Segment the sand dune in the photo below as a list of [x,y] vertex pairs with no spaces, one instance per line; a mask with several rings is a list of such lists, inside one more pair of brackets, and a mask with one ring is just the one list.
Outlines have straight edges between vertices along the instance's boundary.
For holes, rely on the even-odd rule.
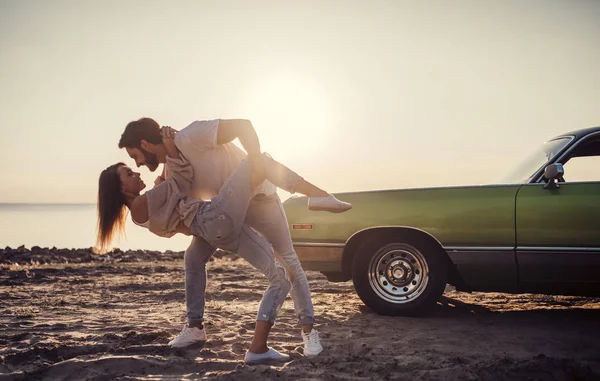
[[290,354],[293,360],[285,364],[250,366],[243,364],[243,355],[251,339],[257,307],[266,283],[262,276],[243,261],[229,255],[221,255],[209,264],[207,319],[208,343],[190,348],[174,350],[166,345],[185,323],[182,253],[127,252],[99,262],[94,256],[65,264],[63,258],[51,249],[36,260],[47,264],[30,266],[25,252],[18,260],[4,249],[0,254],[3,265],[0,274],[0,380],[168,380],[209,379],[244,380],[250,379],[309,380],[599,380],[600,373],[600,298],[558,297],[540,295],[468,294],[449,290],[430,316],[417,318],[379,316],[365,307],[355,293],[351,282],[330,284],[320,273],[307,272],[313,293],[318,325],[325,348],[322,355],[312,359],[303,357],[300,335],[290,298],[286,302],[273,329],[270,343],[276,349]]

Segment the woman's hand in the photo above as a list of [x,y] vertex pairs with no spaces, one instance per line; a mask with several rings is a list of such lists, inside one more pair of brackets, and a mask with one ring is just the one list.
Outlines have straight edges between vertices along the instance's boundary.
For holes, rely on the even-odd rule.
[[169,126],[163,126],[160,130],[161,138],[162,136],[162,141],[168,156],[173,158],[177,158],[179,154],[174,142],[174,138],[177,131]]
[[162,126],[160,130],[161,136],[164,140],[165,138],[169,139],[173,139],[175,137],[175,133],[178,132],[178,131],[169,126]]

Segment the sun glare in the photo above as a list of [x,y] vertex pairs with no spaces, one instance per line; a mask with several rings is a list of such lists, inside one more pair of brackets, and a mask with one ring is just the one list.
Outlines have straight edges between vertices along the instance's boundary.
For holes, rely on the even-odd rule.
[[290,158],[311,151],[321,149],[326,142],[326,138],[332,131],[332,119],[336,112],[333,106],[334,101],[324,86],[319,83],[316,79],[293,72],[281,72],[266,76],[258,80],[249,87],[243,103],[244,114],[249,116],[257,130],[261,143],[267,151],[271,151],[281,158]]

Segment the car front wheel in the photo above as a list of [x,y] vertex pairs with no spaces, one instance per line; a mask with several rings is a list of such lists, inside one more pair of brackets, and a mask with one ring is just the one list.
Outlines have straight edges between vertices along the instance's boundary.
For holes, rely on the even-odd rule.
[[426,240],[413,238],[408,238],[400,241],[392,239],[385,240],[379,239],[365,242],[359,249],[353,261],[352,276],[355,288],[362,301],[370,308],[379,314],[388,315],[414,315],[423,313],[433,306],[444,292],[447,276],[447,263],[442,248]]

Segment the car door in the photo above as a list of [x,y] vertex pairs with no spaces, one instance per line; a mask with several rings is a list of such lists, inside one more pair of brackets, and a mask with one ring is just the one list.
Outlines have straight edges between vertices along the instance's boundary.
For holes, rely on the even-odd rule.
[[545,189],[544,182],[524,185],[517,194],[516,205],[516,229],[517,257],[520,284],[525,290],[558,293],[577,293],[595,288],[600,284],[600,133],[595,133],[581,140],[555,162],[564,163],[564,182],[559,182],[559,189]]

